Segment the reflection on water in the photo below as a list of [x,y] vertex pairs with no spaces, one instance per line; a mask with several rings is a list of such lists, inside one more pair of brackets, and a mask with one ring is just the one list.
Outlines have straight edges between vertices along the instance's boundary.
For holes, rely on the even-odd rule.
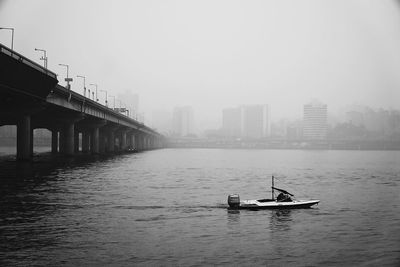
[[[166,149],[143,153],[106,157],[52,158],[50,154],[39,155],[32,163],[15,163],[4,156],[0,161],[0,263],[11,266],[44,265],[185,265],[273,265],[277,266],[320,265],[380,265],[395,266],[399,264],[400,230],[400,153],[393,151],[378,152],[352,151],[316,152],[308,151],[201,150]],[[265,189],[270,173],[282,173],[279,185],[302,197],[311,197],[321,199],[320,205],[312,209],[288,210],[229,210],[226,201],[227,194],[238,192],[245,200],[269,196]]]
[[292,222],[291,214],[292,210],[288,209],[283,209],[285,210],[275,210],[271,211],[271,215],[270,226],[271,230],[276,231],[286,231],[290,230],[290,226]]

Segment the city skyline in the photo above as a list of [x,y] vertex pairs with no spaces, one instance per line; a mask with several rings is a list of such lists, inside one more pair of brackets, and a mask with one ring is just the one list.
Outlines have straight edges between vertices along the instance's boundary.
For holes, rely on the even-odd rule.
[[[280,3],[276,2],[256,2],[251,5],[241,5],[241,1],[198,2],[172,1],[155,1],[156,5],[146,2],[120,2],[111,5],[106,1],[71,1],[67,3],[47,1],[5,1],[0,3],[0,26],[15,28],[14,49],[41,64],[40,55],[34,48],[39,47],[47,50],[48,68],[59,74],[60,82],[65,76],[65,70],[58,63],[70,64],[70,77],[85,75],[88,80],[115,96],[127,90],[140,95],[142,111],[147,119],[156,108],[170,110],[177,105],[191,105],[195,111],[200,129],[216,128],[221,120],[221,108],[243,104],[250,105],[262,102],[269,103],[273,111],[271,119],[290,118],[301,118],[303,104],[315,97],[328,104],[332,112],[340,111],[345,104],[361,104],[377,108],[400,108],[400,79],[397,74],[400,64],[400,56],[396,49],[400,44],[400,20],[398,3],[394,1],[367,2],[359,1],[318,3],[310,1]],[[0,30],[0,42],[10,47],[11,33]],[[71,83],[72,90],[82,93],[81,82],[76,80]],[[71,19],[56,20],[52,17],[61,11]],[[220,14],[225,14],[222,21]]]

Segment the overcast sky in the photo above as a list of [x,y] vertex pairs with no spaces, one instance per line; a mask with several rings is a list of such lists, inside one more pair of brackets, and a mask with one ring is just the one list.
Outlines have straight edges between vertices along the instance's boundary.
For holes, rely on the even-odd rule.
[[[70,76],[74,77],[73,89],[82,93],[82,81],[75,78],[77,74],[87,76],[87,83],[95,83],[113,95],[128,90],[139,94],[141,107],[148,117],[152,110],[159,109],[171,110],[176,105],[190,105],[194,107],[199,127],[219,127],[222,108],[246,104],[270,104],[273,118],[290,117],[301,117],[303,104],[315,98],[328,104],[328,109],[336,110],[345,105],[354,103],[389,108],[400,108],[400,5],[395,0],[360,0],[304,1],[296,0],[256,1],[242,0],[160,1],[40,0],[0,0],[0,27],[15,27],[14,50],[38,62],[41,55],[34,48],[47,49],[50,69],[59,74],[60,84],[65,77],[65,70],[58,63],[70,64]],[[0,29],[0,42],[10,47],[11,33]]]

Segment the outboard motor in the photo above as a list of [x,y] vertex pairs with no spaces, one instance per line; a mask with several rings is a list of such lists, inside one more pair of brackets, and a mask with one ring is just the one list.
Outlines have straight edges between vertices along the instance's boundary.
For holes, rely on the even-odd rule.
[[240,204],[240,196],[237,194],[230,194],[232,195],[228,195],[228,203],[231,209],[232,208],[237,208],[235,209],[239,208]]

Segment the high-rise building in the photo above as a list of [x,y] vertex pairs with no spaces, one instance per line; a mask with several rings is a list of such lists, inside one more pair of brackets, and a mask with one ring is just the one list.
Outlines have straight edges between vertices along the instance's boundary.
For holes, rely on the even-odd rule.
[[256,138],[261,138],[270,136],[271,129],[270,116],[270,111],[268,105],[249,105],[245,106],[241,106],[236,108],[228,108],[223,110],[223,123],[222,127],[224,135],[228,137]]
[[270,113],[268,105],[251,105],[247,106],[242,106],[242,137],[247,138],[261,138],[266,137],[270,135]]
[[303,114],[303,135],[304,139],[315,140],[321,140],[326,139],[327,135],[327,105],[321,103],[317,101],[312,102],[304,105]]
[[172,127],[173,135],[180,136],[184,137],[194,133],[194,115],[193,108],[189,106],[186,106],[182,107],[175,107],[173,112],[172,123]]

